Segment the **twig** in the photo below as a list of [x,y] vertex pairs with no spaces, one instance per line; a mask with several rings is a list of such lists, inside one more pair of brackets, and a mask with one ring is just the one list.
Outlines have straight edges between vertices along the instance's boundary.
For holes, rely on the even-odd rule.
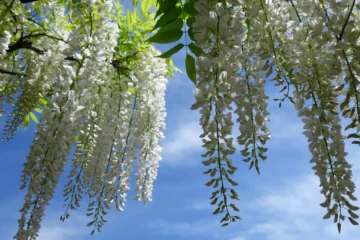
[[15,76],[26,76],[26,74],[15,72],[9,71],[2,69],[0,69],[0,73],[7,74]]
[[14,44],[10,45],[8,50],[5,52],[10,53],[20,49],[28,49],[33,51],[39,54],[44,54],[45,51],[36,47],[32,46],[32,42],[30,41],[19,41]]
[[0,19],[0,22],[2,22],[2,21],[5,17],[7,13],[11,10],[13,3],[14,5],[15,0],[12,0],[12,1],[7,7]]
[[27,20],[32,22],[39,26],[45,31],[46,31],[46,30],[43,25],[42,25],[33,19],[31,18],[27,18]]
[[346,27],[349,20],[355,4],[356,0],[353,0],[352,4],[350,9],[346,20],[342,28],[342,30],[339,36],[339,40],[337,41],[340,41],[341,40],[344,33]]
[[33,46],[31,41],[25,40],[24,42],[24,38],[27,38],[29,36],[24,37],[22,32],[21,35],[17,42],[9,46],[9,48],[7,51],[7,53],[13,52],[20,49],[28,49],[33,51],[39,54],[44,54],[45,51],[36,47]]
[[26,36],[23,37],[23,40],[29,38],[34,37],[38,37],[43,36],[56,40],[61,41],[65,43],[69,43],[61,38],[56,37],[49,35],[48,35],[44,33],[39,33],[37,34],[30,34]]
[[37,0],[20,0],[21,3],[26,4],[24,3],[29,3],[39,1]]

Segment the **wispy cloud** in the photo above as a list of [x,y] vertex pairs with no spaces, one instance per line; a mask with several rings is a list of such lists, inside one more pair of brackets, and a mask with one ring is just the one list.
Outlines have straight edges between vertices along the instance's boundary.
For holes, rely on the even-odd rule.
[[242,236],[238,237],[232,238],[229,240],[248,240],[244,237],[240,237]]
[[198,121],[190,121],[186,122],[179,123],[180,126],[173,132],[168,134],[167,138],[164,142],[162,146],[164,150],[163,151],[163,156],[164,162],[175,165],[183,164],[187,164],[196,163],[189,160],[193,158],[185,158],[188,154],[201,151],[202,142],[199,137],[201,134],[201,128],[199,125]]
[[[149,222],[148,227],[149,228],[159,232],[164,235],[173,236],[182,236],[187,238],[191,236],[192,239],[220,239],[222,240],[227,239],[231,239],[232,231],[230,228],[226,228],[220,227],[219,222],[215,220],[203,219],[195,218],[188,221],[167,221],[160,219],[153,221]],[[241,238],[240,238],[240,240],[246,240]]]
[[[43,220],[40,228],[38,240],[61,240],[76,239],[78,240],[83,239],[87,239],[86,237],[90,235],[89,233],[89,229],[85,227],[87,220],[81,213],[75,212],[71,214],[71,217],[64,222],[59,221],[59,217],[62,213],[51,208],[46,211],[46,215]],[[3,221],[0,228],[0,239],[11,239],[15,234],[17,230],[16,223],[17,214],[15,215],[13,211],[11,212],[5,209],[1,208],[3,215],[6,215],[2,218],[8,218],[8,221]],[[13,210],[14,208],[11,203],[6,206],[9,207]],[[16,205],[21,205],[19,201],[15,200]]]
[[211,210],[215,210],[216,208],[212,205],[208,202],[210,201],[196,201],[192,202],[189,206],[188,209],[198,211],[204,211],[202,210],[210,212]]
[[[246,211],[253,216],[259,216],[261,220],[257,220],[256,218],[249,216],[252,221],[251,226],[248,230],[238,233],[242,237],[244,236],[250,239],[273,240],[301,240],[306,239],[310,240],[325,239],[331,240],[340,239],[353,240],[357,239],[360,233],[360,229],[352,225],[347,222],[343,223],[343,230],[341,234],[337,234],[337,229],[335,224],[328,220],[323,220],[322,217],[327,211],[318,205],[324,200],[320,192],[319,181],[317,177],[310,175],[296,178],[298,180],[288,181],[283,187],[275,187],[270,184],[266,186],[262,186],[263,189],[267,188],[272,190],[266,191],[251,202]],[[354,180],[357,185],[360,184],[359,171],[355,169],[353,174],[356,176]],[[349,162],[353,162],[353,157]],[[359,196],[359,192],[355,195]]]
[[45,217],[42,228],[40,230],[39,236],[38,240],[57,240],[80,239],[87,239],[88,236],[90,236],[90,232],[89,228],[85,227],[88,219],[80,212],[73,212],[69,218],[65,222],[61,222],[57,216],[61,216],[61,213],[52,209],[48,209],[51,210],[47,212],[48,219]]
[[184,236],[203,234],[208,233],[216,223],[202,222],[196,222],[198,223],[190,222],[169,222],[161,219],[157,219],[157,220],[150,222],[148,225],[149,228],[155,229],[159,231],[164,234],[171,235],[186,235]]

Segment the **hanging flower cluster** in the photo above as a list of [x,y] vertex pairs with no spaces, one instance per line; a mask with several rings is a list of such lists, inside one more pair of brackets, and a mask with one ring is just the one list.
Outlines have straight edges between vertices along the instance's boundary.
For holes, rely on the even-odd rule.
[[[304,124],[304,134],[308,139],[315,174],[320,178],[321,193],[325,196],[326,201],[320,205],[328,210],[323,219],[332,217],[341,232],[341,222],[347,217],[352,224],[357,225],[358,216],[354,211],[360,209],[349,202],[358,200],[354,197],[355,185],[352,179],[351,165],[345,159],[346,155],[342,130],[340,114],[351,120],[345,129],[354,129],[348,138],[355,138],[352,144],[359,144],[360,133],[358,73],[359,66],[357,61],[358,41],[360,32],[356,24],[359,20],[358,8],[355,12],[355,1],[275,1],[205,1],[199,0],[194,2],[197,13],[192,27],[196,44],[202,51],[197,60],[197,78],[195,93],[196,102],[192,108],[200,109],[201,117],[200,123],[204,132],[201,136],[207,151],[203,156],[210,159],[202,163],[207,166],[213,163],[215,167],[206,172],[214,178],[205,185],[220,189],[213,193],[211,204],[216,204],[218,197],[222,199],[214,213],[225,212],[225,216],[221,221],[228,221],[225,225],[234,220],[227,209],[234,206],[228,203],[228,189],[224,183],[226,178],[232,185],[238,185],[227,176],[236,170],[228,156],[236,152],[231,139],[232,115],[232,103],[236,105],[235,113],[240,126],[240,136],[236,139],[244,148],[241,152],[245,162],[250,162],[250,168],[255,167],[259,174],[258,159],[265,160],[267,148],[263,146],[270,137],[270,133],[266,126],[268,120],[267,97],[264,88],[265,78],[275,81],[277,86],[282,86],[283,98],[275,100],[281,103],[287,99],[293,103]],[[234,189],[230,189],[233,198],[237,199]]]
[[[136,199],[145,203],[152,200],[152,191],[159,164],[161,149],[158,142],[165,137],[162,132],[165,128],[165,93],[169,68],[165,60],[156,57],[161,53],[148,44],[146,50],[130,53],[117,45],[129,36],[119,36],[120,31],[125,34],[122,17],[110,14],[121,10],[121,6],[116,5],[110,0],[65,1],[66,9],[61,1],[51,0],[46,4],[41,4],[36,1],[29,5],[14,1],[9,5],[0,5],[2,23],[14,22],[3,26],[0,33],[0,82],[1,110],[4,114],[3,102],[13,103],[13,111],[9,116],[5,129],[5,140],[9,140],[20,126],[31,119],[39,122],[23,171],[21,188],[27,190],[24,204],[20,211],[19,228],[14,239],[36,239],[46,207],[53,196],[61,174],[75,146],[69,178],[65,186],[64,193],[66,211],[61,218],[64,222],[70,215],[68,210],[79,208],[81,199],[86,195],[90,200],[86,214],[94,219],[86,226],[93,227],[92,234],[106,222],[104,217],[113,202],[119,211],[123,210],[134,166],[137,162],[136,187]],[[40,23],[31,18],[34,12],[41,19]],[[43,113],[39,121],[33,111]],[[15,27],[24,25],[24,20],[27,24],[21,30]],[[140,47],[133,44],[130,49]],[[124,53],[129,55],[121,58]]]
[[206,173],[213,177],[206,185],[217,189],[212,195],[212,204],[218,206],[213,214],[226,213],[222,220],[224,226],[241,218],[231,214],[231,210],[239,211],[235,204],[230,202],[231,199],[238,200],[238,195],[233,188],[226,186],[227,181],[234,187],[238,184],[229,177],[235,172],[236,168],[229,157],[236,152],[233,145],[232,130],[233,123],[232,116],[232,103],[236,106],[235,112],[238,116],[237,120],[240,124],[240,135],[237,142],[245,147],[241,153],[246,157],[245,162],[251,161],[250,169],[255,166],[259,173],[258,160],[267,158],[263,155],[267,149],[261,146],[269,139],[270,135],[266,125],[268,113],[266,109],[266,96],[264,92],[264,79],[256,73],[259,64],[246,60],[252,56],[244,45],[246,40],[246,30],[243,26],[246,20],[242,3],[236,2],[228,6],[219,1],[198,1],[194,4],[197,12],[193,26],[194,35],[197,45],[204,53],[199,57],[197,62],[198,70],[197,87],[195,91],[196,102],[191,109],[200,109],[201,117],[200,121],[203,131],[202,138],[207,152],[201,156],[209,159],[203,162],[206,166],[214,165]]

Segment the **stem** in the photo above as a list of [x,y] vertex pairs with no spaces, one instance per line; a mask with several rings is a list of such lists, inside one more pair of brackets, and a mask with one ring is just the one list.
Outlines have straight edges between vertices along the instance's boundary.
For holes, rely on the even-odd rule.
[[12,1],[7,7],[5,11],[1,17],[0,20],[0,24],[2,22],[6,15],[10,10],[15,1],[16,0],[12,0]]
[[339,41],[341,40],[344,33],[346,27],[349,20],[355,4],[356,0],[353,0],[352,4],[349,11],[348,15],[345,22],[343,26],[340,34],[339,35]]
[[15,76],[21,76],[26,77],[26,74],[16,72],[4,70],[5,69],[0,69],[0,73],[7,74]]

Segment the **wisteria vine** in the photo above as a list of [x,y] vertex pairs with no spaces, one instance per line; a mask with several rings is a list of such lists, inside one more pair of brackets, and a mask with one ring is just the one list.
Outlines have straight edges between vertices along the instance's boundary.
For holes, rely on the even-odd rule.
[[[267,108],[269,98],[265,85],[272,81],[281,88],[281,97],[274,97],[280,107],[284,101],[291,101],[301,118],[311,157],[312,168],[320,180],[321,193],[325,199],[320,205],[327,210],[324,219],[333,218],[340,233],[344,219],[356,226],[358,220],[354,183],[352,179],[352,165],[346,161],[345,137],[351,139],[353,144],[360,145],[360,97],[359,88],[360,4],[355,0],[170,0],[132,0],[134,8],[125,13],[121,2],[113,0],[13,0],[0,2],[0,118],[6,118],[3,140],[10,141],[21,126],[27,127],[32,122],[37,123],[37,129],[22,172],[21,186],[26,192],[15,239],[36,239],[46,207],[52,198],[67,161],[71,161],[71,169],[63,192],[65,212],[60,218],[63,222],[70,217],[70,211],[79,208],[83,198],[90,199],[86,215],[93,219],[87,224],[92,233],[100,230],[106,221],[105,216],[113,204],[120,213],[124,209],[132,175],[135,168],[135,199],[146,203],[152,200],[152,190],[161,158],[160,142],[164,137],[166,111],[165,98],[167,79],[176,69],[171,60],[172,55],[186,47],[185,69],[189,79],[195,83],[195,102],[191,108],[200,112],[201,137],[205,151],[203,164],[210,168],[203,172],[212,178],[205,185],[215,188],[210,198],[215,208],[213,214],[224,214],[220,222],[225,226],[240,219],[237,203],[239,196],[234,187],[238,185],[231,177],[238,170],[231,156],[235,154],[239,144],[241,159],[260,174],[260,162],[266,160],[267,142],[272,136],[267,126],[270,114]],[[159,53],[150,43],[166,44],[179,42],[165,53]],[[343,121],[349,122],[342,128]]]

